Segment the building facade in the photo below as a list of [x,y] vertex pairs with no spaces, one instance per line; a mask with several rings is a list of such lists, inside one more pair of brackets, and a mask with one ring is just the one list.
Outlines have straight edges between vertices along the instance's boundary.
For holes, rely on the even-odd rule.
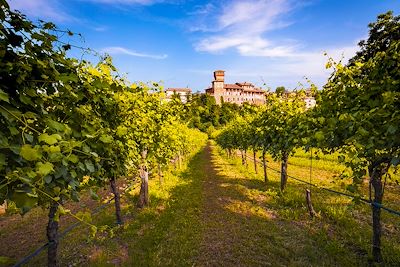
[[174,95],[180,96],[179,97],[182,103],[186,103],[190,100],[192,91],[191,90],[190,88],[169,88],[165,90],[166,96],[166,100],[169,101],[173,98]]
[[218,70],[214,72],[214,80],[211,87],[206,89],[206,93],[214,97],[217,104],[224,102],[234,103],[240,105],[246,102],[252,104],[258,105],[265,104],[266,100],[265,93],[266,92],[256,87],[251,83],[246,82],[242,83],[229,84],[225,84],[224,79],[224,70]]
[[[311,89],[305,89],[307,90],[294,91],[290,91],[286,90],[282,93],[279,95],[282,97],[288,99],[296,97],[296,96],[303,100],[305,104],[306,109],[308,109],[312,108],[316,106],[316,100]],[[274,92],[272,92],[268,94],[277,94]]]
[[316,99],[312,96],[308,96],[303,99],[305,103],[306,109],[308,109],[312,108],[316,106]]

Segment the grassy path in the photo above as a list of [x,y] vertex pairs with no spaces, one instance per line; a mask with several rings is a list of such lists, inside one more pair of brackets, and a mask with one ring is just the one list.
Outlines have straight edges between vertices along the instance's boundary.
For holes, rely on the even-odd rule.
[[[94,240],[90,245],[83,248],[82,255],[89,255],[86,260],[77,264],[89,266],[279,266],[368,266],[369,235],[361,225],[345,216],[339,215],[332,220],[327,217],[317,220],[310,220],[305,207],[302,190],[294,186],[289,187],[284,196],[279,196],[279,177],[271,175],[269,184],[265,185],[260,176],[255,175],[237,164],[238,159],[228,160],[219,154],[218,148],[209,144],[189,161],[184,172],[172,172],[161,186],[156,179],[150,180],[151,206],[139,211],[135,208],[136,198],[126,199],[124,211],[126,220],[124,229],[117,230],[115,236],[100,240]],[[102,215],[101,220],[109,223],[114,220],[112,210]],[[333,207],[329,212],[334,214],[338,211]],[[387,266],[396,266],[396,260]],[[320,195],[321,200],[327,197]],[[396,250],[391,254],[396,255]]]
[[[365,215],[359,211],[359,206],[353,209],[341,200],[336,199],[338,205],[327,195],[317,191],[313,198],[322,218],[311,220],[308,216],[304,201],[304,189],[300,185],[290,184],[283,196],[279,192],[279,176],[271,172],[269,184],[265,185],[260,174],[256,175],[251,170],[241,166],[239,158],[227,159],[210,143],[190,160],[183,170],[168,171],[162,185],[157,179],[150,180],[150,206],[139,211],[136,207],[137,189],[129,196],[122,199],[123,214],[125,221],[124,227],[115,227],[113,207],[108,208],[93,219],[97,226],[108,225],[110,230],[100,234],[94,239],[88,239],[88,229],[83,226],[76,230],[61,241],[59,256],[61,266],[369,266],[368,257],[370,232]],[[392,233],[393,237],[385,236],[384,243],[387,262],[386,266],[399,266],[400,248],[395,236],[399,233],[394,224],[393,229],[385,227],[385,232]],[[16,234],[21,233],[22,229],[15,229],[10,226],[4,228],[0,235],[2,241],[6,241]],[[46,259],[44,253],[30,262],[29,266],[46,266]],[[26,254],[26,248],[21,247],[19,253]],[[297,172],[297,167],[291,167],[290,171]],[[2,254],[7,257],[5,246]],[[31,224],[32,230],[39,225]],[[18,223],[10,221],[9,225]]]

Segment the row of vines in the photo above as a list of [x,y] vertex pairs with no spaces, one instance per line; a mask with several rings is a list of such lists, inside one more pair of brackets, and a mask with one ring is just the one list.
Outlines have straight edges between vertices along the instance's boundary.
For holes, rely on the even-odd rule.
[[[369,39],[359,42],[360,50],[346,65],[329,60],[326,68],[333,68],[333,73],[322,90],[317,92],[317,106],[307,110],[300,93],[293,97],[287,97],[272,95],[265,106],[255,107],[223,129],[217,137],[218,144],[230,153],[237,149],[242,150],[242,160],[246,161],[246,150],[253,150],[255,158],[257,150],[262,153],[265,181],[267,181],[267,163],[265,158],[267,152],[275,159],[281,161],[281,190],[286,189],[288,158],[297,149],[302,148],[307,151],[316,147],[327,153],[340,152],[340,160],[352,168],[353,189],[360,185],[364,178],[369,180],[372,209],[373,233],[372,244],[372,255],[376,262],[382,262],[381,245],[381,207],[383,199],[386,175],[395,172],[400,161],[400,37],[400,17],[389,12],[378,16],[378,20],[370,25]],[[390,178],[397,182],[395,177]]]
[[[109,57],[103,57],[97,65],[69,57],[68,53],[73,47],[59,38],[59,34],[74,35],[70,32],[59,30],[54,24],[42,22],[36,25],[17,12],[11,11],[6,1],[0,0],[0,7],[0,203],[4,202],[13,203],[22,214],[37,206],[49,209],[49,217],[47,235],[49,241],[48,256],[48,266],[57,266],[58,221],[59,215],[68,214],[82,220],[62,206],[70,200],[79,201],[81,191],[88,190],[95,194],[96,189],[109,184],[113,190],[117,223],[123,223],[116,180],[121,177],[141,177],[141,186],[138,206],[143,207],[149,203],[148,185],[149,171],[157,168],[160,172],[173,159],[182,157],[200,147],[206,140],[206,135],[195,129],[188,128],[177,115],[176,105],[161,101],[163,93],[157,84],[131,84],[118,74]],[[91,230],[96,231],[95,225]]]

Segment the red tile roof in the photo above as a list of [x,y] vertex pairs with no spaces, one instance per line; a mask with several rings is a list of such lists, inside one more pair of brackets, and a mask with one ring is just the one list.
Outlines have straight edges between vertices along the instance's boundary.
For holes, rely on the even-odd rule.
[[[246,82],[242,83],[230,84],[224,84],[224,89],[237,89],[242,90],[247,92],[264,93],[264,91],[259,88],[254,87],[254,85],[250,83]],[[243,88],[244,85],[250,86],[252,88]]]
[[242,87],[236,84],[224,84],[224,89],[242,89]]
[[181,92],[191,92],[191,89],[189,88],[169,88],[167,89],[166,90],[166,91]]

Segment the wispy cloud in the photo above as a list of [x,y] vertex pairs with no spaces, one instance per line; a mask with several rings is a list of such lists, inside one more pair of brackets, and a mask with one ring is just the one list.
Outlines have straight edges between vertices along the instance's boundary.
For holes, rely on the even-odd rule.
[[[61,0],[9,0],[9,3],[12,9],[21,11],[23,13],[31,17],[56,22],[72,22],[70,21],[80,22],[80,20],[67,12],[65,8],[66,4]],[[158,3],[165,2],[165,0],[78,0],[84,2],[89,2],[101,4],[105,4],[118,6],[131,5],[144,5],[142,6],[152,5]]]
[[213,3],[208,3],[204,5],[198,5],[194,6],[194,10],[190,12],[186,13],[189,15],[207,15],[214,11],[215,11],[216,7]]
[[93,30],[97,32],[104,32],[110,29],[108,28],[110,27],[104,26],[96,26],[98,27],[94,27]]
[[72,21],[77,19],[65,12],[63,7],[60,3],[60,1],[54,0],[10,0],[9,3],[12,9],[21,11],[23,13],[31,17],[33,17],[46,20],[50,20],[56,22]]
[[[206,32],[205,36],[198,41],[195,45],[195,50],[214,53],[223,51],[227,49],[236,49],[241,55],[248,56],[258,56],[279,57],[288,55],[293,53],[294,49],[297,44],[290,43],[277,45],[265,36],[267,32],[290,25],[290,21],[283,21],[281,17],[291,11],[293,7],[288,0],[235,0],[222,8],[222,12],[212,18],[207,20],[213,22],[206,25],[191,27],[191,31],[201,31]],[[208,10],[205,5],[204,10]],[[213,14],[208,15],[213,16]]]
[[165,59],[169,56],[166,54],[159,55],[143,53],[137,52],[136,51],[121,47],[107,47],[102,49],[101,48],[101,52],[106,53],[112,55],[117,55],[119,54],[132,56],[139,57],[155,59],[160,59],[158,60]]

